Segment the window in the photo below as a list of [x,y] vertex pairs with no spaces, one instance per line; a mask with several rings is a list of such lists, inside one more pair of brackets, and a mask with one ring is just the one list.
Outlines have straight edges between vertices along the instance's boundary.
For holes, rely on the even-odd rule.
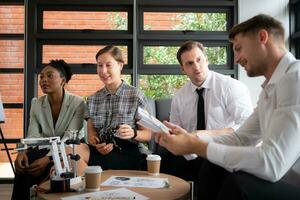
[[81,30],[115,30],[117,26],[119,30],[128,30],[128,17],[126,12],[111,12],[85,11],[81,12],[75,11],[43,11],[43,29],[51,30],[52,29],[58,29]]
[[150,30],[148,31],[155,30],[174,31],[226,31],[227,25],[227,21],[226,12],[207,13],[203,12],[172,12],[144,12],[144,30]]
[[[189,79],[182,74],[176,58],[176,53],[180,45],[187,40],[196,40],[204,43],[208,55],[211,69],[232,77],[237,78],[237,68],[233,61],[233,57],[228,40],[228,31],[236,20],[237,1],[233,0],[213,1],[206,0],[202,1],[168,0],[161,1],[155,0],[128,0],[102,1],[92,0],[71,2],[66,0],[57,2],[47,1],[28,1],[28,21],[36,23],[29,23],[27,36],[28,48],[26,83],[28,88],[25,101],[29,102],[33,96],[42,95],[37,85],[39,68],[51,59],[64,59],[70,64],[75,75],[67,87],[70,91],[80,95],[87,96],[102,86],[96,74],[94,57],[97,51],[105,45],[112,44],[122,48],[126,62],[123,72],[124,79],[143,90],[147,96],[155,98],[168,98]],[[27,104],[27,113],[31,104]]]
[[[124,80],[142,89],[147,96],[155,98],[164,98],[171,97],[177,89],[189,79],[182,74],[175,55],[180,45],[187,40],[196,40],[204,43],[208,55],[211,69],[237,79],[237,67],[233,62],[233,56],[228,39],[228,31],[237,20],[237,0],[212,1],[208,0],[199,1],[171,0],[113,0],[109,1],[89,0],[83,0],[71,1],[67,0],[53,1],[48,0],[40,1],[34,0],[26,1],[25,6],[23,0],[0,0],[0,58],[0,88],[5,109],[7,121],[1,126],[7,138],[7,142],[14,143],[25,134],[28,126],[31,101],[33,97],[43,95],[38,86],[38,74],[42,66],[48,63],[52,59],[64,59],[71,65],[74,76],[66,87],[70,92],[83,96],[88,96],[103,86],[96,73],[95,53],[105,45],[112,44],[122,48],[126,62],[122,72]],[[298,44],[298,57],[299,55],[299,34],[296,30],[293,43]],[[6,156],[0,151],[0,162],[7,162]],[[295,13],[299,8],[299,3],[295,3],[298,7],[294,9]],[[296,17],[299,25],[299,13]]]
[[236,13],[236,1],[220,1],[216,2],[206,1],[173,1],[170,7],[170,1],[154,1],[138,1],[138,12],[139,20],[143,23],[137,24],[138,44],[138,82],[139,88],[143,90],[146,95],[156,98],[164,98],[171,97],[177,89],[181,87],[189,78],[182,75],[176,56],[177,50],[182,43],[187,40],[196,40],[204,44],[209,59],[210,69],[237,78],[237,68],[233,62],[233,57],[228,40],[228,30],[233,26]]
[[295,58],[300,59],[300,0],[290,0],[290,34],[291,32],[290,39],[290,46],[292,53],[297,57]]
[[[5,117],[5,123],[1,124],[1,128],[4,135],[5,141],[1,138],[0,149],[4,148],[3,142],[7,142],[8,148],[15,149],[15,143],[18,138],[22,138],[24,135],[23,119],[24,113],[23,107],[24,99],[24,55],[24,7],[23,2],[17,1],[11,1],[1,2],[0,0],[0,87],[1,97],[4,105]],[[0,180],[1,180],[13,177],[13,173],[10,166],[8,157],[5,151],[0,151]],[[15,155],[12,155],[12,159],[15,160]]]

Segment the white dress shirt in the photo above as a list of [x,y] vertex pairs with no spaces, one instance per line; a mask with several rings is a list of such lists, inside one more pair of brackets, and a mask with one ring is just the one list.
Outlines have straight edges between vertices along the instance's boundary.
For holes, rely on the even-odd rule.
[[[248,88],[241,82],[230,77],[211,71],[210,70],[204,83],[202,84],[201,88],[205,88],[204,92],[205,116],[205,122],[207,130],[223,128],[233,128],[234,130],[238,129],[249,116],[252,113],[253,109]],[[170,122],[178,125],[190,132],[195,131],[197,126],[197,106],[199,97],[196,91],[197,87],[190,80],[180,89],[176,93],[172,100],[170,116]]]
[[300,62],[295,60],[294,56],[290,53],[286,53],[277,66],[270,80],[262,85],[263,88],[260,95],[257,107],[253,113],[247,120],[235,133],[224,136],[216,136],[212,137],[206,136],[202,138],[212,140],[208,145],[207,154],[207,158],[212,162],[225,168],[230,171],[242,170],[263,179],[274,182],[282,178],[294,164],[300,155]]

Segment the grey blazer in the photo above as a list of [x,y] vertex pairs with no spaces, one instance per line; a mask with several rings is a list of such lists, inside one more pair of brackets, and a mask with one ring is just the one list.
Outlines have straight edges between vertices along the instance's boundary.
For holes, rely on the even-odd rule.
[[63,101],[60,113],[56,123],[55,127],[54,127],[52,115],[48,97],[47,95],[43,96],[39,98],[33,98],[32,100],[30,114],[30,121],[28,130],[27,134],[27,138],[47,137],[60,136],[63,138],[65,131],[70,130],[76,130],[80,131],[82,129],[84,120],[85,103],[81,97],[65,92]]

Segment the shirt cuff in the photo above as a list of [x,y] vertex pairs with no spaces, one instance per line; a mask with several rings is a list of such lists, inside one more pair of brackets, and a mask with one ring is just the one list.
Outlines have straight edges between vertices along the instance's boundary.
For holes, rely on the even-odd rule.
[[241,125],[239,124],[237,124],[231,127],[234,131],[234,132],[238,129],[239,129]]
[[227,148],[226,145],[215,143],[212,142],[208,144],[207,149],[207,159],[211,162],[222,167],[228,171],[231,172],[233,172],[233,170],[227,167],[225,161],[225,156],[226,152],[229,152],[225,149]]
[[198,135],[197,133],[197,136],[199,139],[209,143],[212,142],[213,142],[213,138],[207,134],[200,134]]
[[207,159],[212,162],[216,164],[221,165],[223,163],[224,153],[225,153],[225,149],[224,145],[223,145],[216,143],[214,143],[212,142],[208,144],[207,151]]

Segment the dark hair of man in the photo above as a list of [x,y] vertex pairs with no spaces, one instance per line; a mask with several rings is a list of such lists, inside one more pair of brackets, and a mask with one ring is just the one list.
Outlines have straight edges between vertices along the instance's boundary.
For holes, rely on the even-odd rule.
[[177,52],[177,59],[180,64],[181,65],[182,65],[181,56],[184,52],[189,51],[196,47],[198,47],[204,54],[205,56],[205,50],[203,44],[199,42],[195,41],[187,41],[183,43]]
[[272,35],[277,39],[284,41],[284,29],[282,25],[279,21],[272,17],[268,15],[263,14],[259,14],[241,23],[236,25],[230,30],[229,35],[229,40],[233,40],[236,35],[240,33],[244,34],[249,33],[257,33],[259,30],[264,29],[271,35]]
[[71,68],[64,60],[60,59],[58,60],[50,60],[50,62],[44,67],[49,66],[50,66],[56,69],[60,72],[60,76],[63,78],[65,78],[67,84],[70,79],[71,81],[72,73]]
[[113,58],[117,61],[124,64],[124,61],[121,50],[119,48],[112,45],[109,45],[103,48],[98,51],[95,57],[96,57],[96,61],[97,60],[99,56],[105,53],[110,53]]

